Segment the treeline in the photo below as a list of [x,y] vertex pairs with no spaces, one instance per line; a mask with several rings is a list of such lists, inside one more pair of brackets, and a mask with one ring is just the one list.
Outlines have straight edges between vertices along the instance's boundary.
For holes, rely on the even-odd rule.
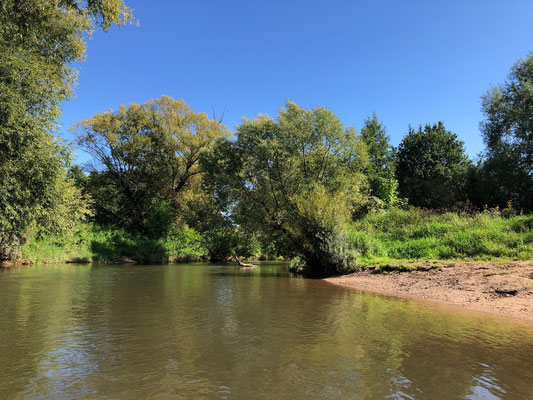
[[70,162],[70,148],[53,136],[61,102],[70,96],[76,72],[67,66],[84,56],[84,36],[95,24],[105,30],[114,24],[122,25],[132,20],[131,11],[119,0],[81,2],[8,0],[0,9],[0,69],[4,83],[0,89],[0,260],[20,258],[30,243],[32,249],[52,239],[64,247],[83,244],[90,255],[98,254],[103,260],[125,255],[146,262],[204,258],[216,261],[253,257],[293,259],[293,266],[311,273],[330,274],[356,269],[361,252],[351,239],[353,222],[380,210],[412,206],[430,209],[479,211],[491,207],[506,207],[529,213],[533,208],[532,155],[533,115],[533,54],[515,64],[506,82],[484,94],[482,105],[486,118],[480,125],[487,149],[478,162],[470,161],[458,136],[447,130],[442,122],[410,128],[398,147],[393,147],[384,127],[375,114],[366,120],[360,132],[343,124],[327,107],[306,109],[288,101],[275,117],[263,115],[242,121],[231,133],[221,120],[193,110],[184,102],[167,96],[96,115],[73,126],[77,146],[92,155],[91,167],[80,168]]
[[[532,184],[525,146],[530,139],[518,129],[531,122],[511,109],[519,104],[531,107],[531,75],[533,60],[531,56],[513,67],[508,82],[484,96],[483,108],[488,119],[481,124],[487,148],[485,155],[476,164],[466,156],[463,142],[441,122],[410,128],[398,147],[393,147],[384,127],[375,114],[366,120],[359,135],[353,127],[347,127],[326,107],[306,109],[288,101],[275,118],[263,115],[253,119],[243,119],[232,135],[220,120],[211,119],[204,113],[196,113],[183,102],[166,96],[146,103],[121,106],[119,110],[101,113],[74,126],[78,146],[93,156],[97,168],[87,176],[77,169],[72,170],[78,186],[92,201],[94,213],[92,220],[100,226],[118,226],[147,238],[163,238],[175,231],[192,228],[205,238],[207,252],[211,260],[224,261],[232,258],[265,255],[291,257],[308,272],[331,274],[355,269],[361,250],[347,240],[347,228],[352,222],[378,210],[409,206],[438,210],[455,210],[473,212],[496,207],[530,212]],[[505,120],[508,125],[495,140],[495,121]],[[524,77],[524,69],[530,69],[530,76]],[[495,107],[502,112],[495,116]]]

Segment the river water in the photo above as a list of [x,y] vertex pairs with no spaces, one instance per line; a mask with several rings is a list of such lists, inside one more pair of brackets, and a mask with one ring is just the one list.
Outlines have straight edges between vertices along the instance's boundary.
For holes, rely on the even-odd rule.
[[53,265],[0,270],[0,399],[411,399],[533,399],[533,325],[482,314],[468,313],[450,308],[374,295],[335,286],[325,282],[289,275],[286,265],[268,263],[253,271],[230,266],[204,264],[143,266]]

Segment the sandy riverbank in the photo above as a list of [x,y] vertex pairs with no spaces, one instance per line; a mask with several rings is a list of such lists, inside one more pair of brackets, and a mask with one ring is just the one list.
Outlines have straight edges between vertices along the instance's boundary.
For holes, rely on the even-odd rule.
[[378,274],[371,270],[367,270],[358,273],[325,279],[329,282],[334,284],[372,292],[396,296],[436,301],[468,309],[508,316],[525,320],[533,321],[533,261],[522,261],[518,262],[472,262],[442,263],[442,267],[425,270],[414,270],[410,272],[393,272],[386,274]]

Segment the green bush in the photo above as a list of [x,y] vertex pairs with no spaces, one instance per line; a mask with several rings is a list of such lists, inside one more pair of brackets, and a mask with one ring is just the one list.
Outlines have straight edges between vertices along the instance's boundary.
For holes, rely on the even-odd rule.
[[259,251],[254,240],[250,237],[232,227],[226,227],[212,230],[205,233],[207,251],[210,261],[215,262],[225,262],[230,261],[233,257],[246,258],[256,255]]
[[181,262],[187,262],[198,261],[207,254],[207,250],[204,237],[198,232],[193,229],[186,229],[184,230],[174,230],[169,233],[164,242],[164,246],[167,253],[172,261]]

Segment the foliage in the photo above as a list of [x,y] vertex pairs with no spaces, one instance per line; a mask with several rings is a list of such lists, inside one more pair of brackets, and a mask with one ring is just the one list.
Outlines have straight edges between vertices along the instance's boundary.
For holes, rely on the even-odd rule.
[[150,238],[159,238],[166,237],[175,225],[175,221],[173,209],[170,200],[161,200],[156,198],[152,200],[151,204],[145,216],[145,234]]
[[495,86],[482,97],[482,110],[487,118],[480,125],[483,137],[487,147],[484,166],[485,178],[496,192],[498,197],[490,200],[501,205],[501,201],[511,200],[519,206],[527,210],[533,210],[533,52],[525,60],[520,60],[513,66],[506,82],[499,86]]
[[193,229],[183,229],[185,230],[172,229],[167,235],[163,241],[166,252],[170,261],[179,262],[187,262],[198,261],[201,259],[205,258],[208,252],[206,245],[206,239],[202,234]]
[[[517,187],[527,184],[527,179],[520,179],[509,166],[513,164],[501,158],[480,159],[476,164],[472,164],[468,169],[467,178],[465,186],[465,199],[466,197],[465,207],[469,208],[473,208],[479,211],[489,207],[504,207],[509,201],[513,202],[513,200],[509,200],[509,196],[503,188],[502,184],[518,178],[520,183]],[[523,203],[517,203],[523,208]]]
[[[69,65],[83,59],[85,50],[84,36],[92,30],[95,21],[105,30],[115,23],[122,24],[131,19],[131,11],[119,0],[90,0],[86,3],[64,0],[3,0],[0,6],[0,242],[0,260],[15,256],[19,244],[25,240],[30,226],[52,222],[54,226],[42,226],[43,230],[54,231],[69,217],[68,205],[61,202],[77,198],[76,190],[65,178],[65,169],[69,161],[67,148],[53,137],[52,133],[60,113],[60,104],[71,96],[76,77],[76,70]],[[86,206],[80,203],[80,210],[71,214],[77,217]],[[56,224],[58,215],[62,222]],[[67,192],[63,197],[62,190]]]
[[97,261],[98,259],[92,251],[90,246],[94,233],[92,227],[88,224],[79,224],[77,230],[61,235],[40,235],[30,231],[28,235],[28,240],[20,247],[20,259],[37,263],[63,262],[67,261],[84,262]]
[[351,220],[351,216],[346,208],[346,196],[343,192],[328,195],[323,188],[316,188],[315,190],[300,197],[295,197],[297,214],[296,218],[292,218],[287,228],[292,239],[298,246],[297,250],[306,265],[304,272],[328,275],[351,272],[359,267],[357,260],[359,253],[353,250],[348,244],[346,236],[347,222]]
[[364,218],[351,224],[348,230],[350,244],[361,253],[366,264],[379,260],[412,260],[423,259],[428,260],[451,259],[529,259],[533,258],[533,215],[515,215],[509,207],[501,211],[494,209],[472,214],[452,212],[440,214],[415,209],[405,210],[395,209],[383,212],[369,214]]
[[121,221],[126,210],[124,207],[120,192],[114,184],[110,173],[106,171],[101,172],[93,171],[87,176],[86,181],[79,181],[82,186],[82,190],[90,195],[93,201],[92,206],[94,213],[92,220],[96,223],[102,226],[118,225],[118,221]]
[[[452,259],[483,260],[506,259],[533,259],[533,215],[519,215],[511,208],[501,209],[490,209],[474,214],[448,212],[441,214],[415,209],[404,210],[396,209],[372,213],[346,227],[345,232],[349,249],[360,256],[358,264],[388,263],[398,260],[439,260]],[[80,224],[66,234],[60,235],[42,235],[30,230],[29,241],[21,247],[21,257],[36,262],[88,261],[101,262],[112,262],[125,257],[144,263],[196,261],[212,256],[213,260],[226,261],[234,256],[264,258],[268,253],[262,252],[254,238],[234,230],[219,230],[202,234],[192,229],[170,231],[166,237],[157,240],[149,239],[142,235],[128,232],[122,228]],[[296,270],[305,269],[305,261],[297,255],[291,265]]]
[[457,135],[446,130],[442,122],[435,125],[427,124],[424,128],[420,126],[417,131],[409,127],[409,132],[404,138],[398,148],[398,161],[396,171],[399,184],[400,196],[408,198],[410,204],[421,207],[434,208],[450,207],[463,198],[463,193],[468,169],[471,164],[465,153],[463,141],[458,140]]
[[365,143],[369,157],[369,162],[367,171],[370,194],[380,200],[385,207],[392,207],[400,204],[401,200],[399,199],[397,190],[398,186],[395,176],[395,150],[390,143],[390,138],[382,124],[378,120],[375,112],[372,117],[365,120],[364,126],[361,130],[361,135]]
[[165,237],[158,239],[150,239],[142,235],[130,233],[121,228],[109,226],[103,227],[87,224],[80,224],[74,230],[62,235],[43,235],[31,234],[28,242],[21,249],[21,257],[36,262],[62,262],[66,261],[85,262],[115,262],[127,258],[142,263],[155,263],[197,261],[206,256],[205,239],[201,234],[191,229],[180,230],[172,230]]
[[88,183],[88,178],[81,167],[76,164],[69,166],[67,173],[67,178],[71,180],[75,186],[85,193],[85,189]]
[[75,128],[78,145],[91,154],[100,164],[103,169],[100,173],[94,171],[91,175],[91,181],[96,185],[89,185],[89,191],[94,197],[96,202],[97,220],[111,218],[112,222],[131,230],[150,234],[154,230],[149,225],[150,215],[160,212],[156,208],[164,202],[172,208],[166,211],[173,214],[174,222],[184,215],[187,203],[194,200],[201,191],[200,169],[198,163],[201,153],[209,148],[216,139],[227,135],[226,128],[218,121],[212,120],[204,113],[196,113],[182,100],[175,100],[167,96],[138,105],[132,102],[129,106],[120,106],[119,110],[102,113],[79,123]]
[[399,193],[398,189],[399,185],[398,180],[394,176],[386,177],[381,177],[379,176],[374,178],[374,186],[373,192],[376,197],[382,201],[384,208],[401,207],[405,206],[407,203],[407,199],[399,197]]
[[[68,218],[69,214],[53,207],[69,207],[60,200],[78,197],[76,190],[65,178],[64,171],[65,161],[56,154],[64,149],[54,141],[52,137],[44,132],[14,132],[6,132],[3,125],[0,136],[0,260],[16,257],[19,244],[25,240],[30,226],[34,225],[37,219],[42,223],[49,221],[55,224],[56,220],[51,214],[58,214]],[[61,186],[69,191],[64,196],[61,192]],[[43,228],[52,228],[50,225]],[[16,140],[13,136],[19,136]]]
[[207,192],[203,187],[194,194],[196,195],[186,202],[185,211],[183,218],[183,222],[188,226],[192,227],[202,233],[232,226],[232,225],[228,218],[221,213],[215,202],[212,193]]
[[[78,145],[90,153],[98,163],[88,176],[71,162],[70,148],[53,136],[62,103],[72,96],[77,72],[71,65],[84,59],[85,41],[96,26],[104,30],[133,21],[131,11],[121,0],[4,0],[0,5],[0,261],[20,256],[42,261],[75,258],[110,261],[124,256],[145,263],[200,260],[208,256],[214,261],[227,261],[235,258],[292,256],[292,267],[308,273],[328,275],[357,269],[361,255],[367,259],[528,258],[533,257],[532,217],[517,214],[512,205],[533,211],[533,117],[533,54],[515,64],[505,84],[491,89],[483,98],[484,121],[481,126],[487,149],[484,159],[475,166],[466,158],[463,143],[441,123],[409,130],[396,152],[376,114],[366,120],[360,136],[342,124],[331,111],[321,106],[308,110],[288,101],[275,118],[263,115],[242,121],[233,139],[223,124],[191,109],[185,102],[167,96],[96,115],[74,126]],[[399,209],[406,201],[398,196],[407,197],[412,205],[428,208],[486,208],[485,212],[470,214],[466,212],[436,214],[414,209]],[[506,208],[486,209],[487,204]],[[92,224],[84,223],[92,215]]]
[[248,258],[255,254],[254,242],[250,236],[232,227],[228,227],[224,228],[217,228],[204,233],[206,241],[206,245],[208,252],[209,260],[212,262],[225,262],[230,261],[235,258]]
[[237,129],[236,140],[220,140],[211,153],[203,158],[202,165],[206,172],[206,185],[215,194],[215,199],[227,215],[249,230],[261,231],[265,235],[281,235],[293,251],[300,254],[305,261],[309,272],[330,274],[355,267],[355,257],[344,247],[343,228],[350,217],[350,209],[363,199],[365,179],[363,172],[367,165],[367,157],[363,143],[352,128],[346,129],[332,112],[322,107],[306,110],[288,101],[275,120],[267,116],[260,116],[252,120],[245,118]]

